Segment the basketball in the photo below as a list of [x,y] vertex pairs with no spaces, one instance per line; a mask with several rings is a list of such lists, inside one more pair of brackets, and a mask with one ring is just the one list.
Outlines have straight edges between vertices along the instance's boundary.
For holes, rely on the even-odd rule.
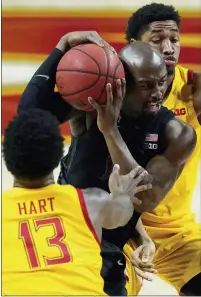
[[117,54],[105,47],[101,47],[94,44],[85,44],[74,47],[65,54],[60,61],[57,68],[56,79],[56,84],[59,92],[64,100],[69,104],[80,110],[89,111],[93,111],[93,108],[88,101],[88,97],[92,97],[97,102],[102,105],[107,102],[106,87],[107,83],[111,83],[114,89],[116,79],[121,79],[125,77],[124,68]]

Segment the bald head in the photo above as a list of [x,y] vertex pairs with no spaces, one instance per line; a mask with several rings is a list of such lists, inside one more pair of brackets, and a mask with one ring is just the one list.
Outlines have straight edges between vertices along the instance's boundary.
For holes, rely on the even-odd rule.
[[148,44],[141,42],[135,42],[129,44],[122,49],[119,55],[120,59],[127,65],[131,67],[141,68],[158,67],[165,67],[165,63],[164,60],[158,51],[154,49]]
[[164,60],[158,51],[154,49],[148,44],[141,42],[135,42],[129,44],[121,50],[119,56],[124,65],[126,81],[126,94],[123,106],[124,110],[127,114],[134,114],[138,111],[139,112],[144,112],[152,114],[158,111],[160,107],[161,103],[167,87],[167,71],[166,66]]

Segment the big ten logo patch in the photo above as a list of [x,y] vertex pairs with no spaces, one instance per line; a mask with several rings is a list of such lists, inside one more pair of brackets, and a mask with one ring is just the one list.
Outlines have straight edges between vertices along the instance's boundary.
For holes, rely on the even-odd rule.
[[146,150],[157,150],[158,148],[158,134],[146,134],[145,138],[145,142],[144,145]]
[[177,109],[173,109],[172,112],[177,116],[187,115],[186,114],[186,108],[179,108]]

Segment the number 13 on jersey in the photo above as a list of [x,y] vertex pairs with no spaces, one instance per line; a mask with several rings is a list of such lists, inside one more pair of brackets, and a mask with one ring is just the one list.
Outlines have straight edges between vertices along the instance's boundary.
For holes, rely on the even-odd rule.
[[[43,256],[44,261],[46,265],[54,265],[67,263],[71,261],[71,258],[69,250],[64,240],[66,235],[65,236],[65,231],[63,225],[62,219],[58,217],[53,217],[49,218],[36,220],[33,220],[35,231],[36,233],[40,228],[44,228],[48,226],[52,226],[54,231],[53,235],[50,237],[44,238],[47,242],[48,247],[50,248],[54,246],[58,248],[58,257],[50,258]],[[41,266],[38,255],[37,247],[33,239],[33,234],[32,234],[29,221],[21,221],[19,227],[19,237],[23,242],[26,254],[29,262],[30,268],[36,268]]]

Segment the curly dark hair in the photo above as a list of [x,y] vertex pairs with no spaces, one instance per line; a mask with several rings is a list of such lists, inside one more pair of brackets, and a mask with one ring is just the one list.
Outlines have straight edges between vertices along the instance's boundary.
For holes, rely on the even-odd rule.
[[30,179],[36,180],[44,177],[51,173],[59,164],[63,154],[63,138],[61,135],[56,118],[49,112],[38,109],[32,109],[20,112],[9,124],[5,132],[3,146],[3,150],[4,158],[8,171],[17,178]]
[[127,27],[126,32],[126,39],[128,42],[132,38],[137,39],[135,40],[140,40],[141,35],[148,29],[150,23],[157,21],[163,21],[170,20],[175,21],[179,29],[180,27],[181,19],[179,13],[175,9],[173,6],[165,5],[161,3],[160,4],[156,3],[152,3],[150,4],[142,7],[132,14],[133,15],[129,18]]

